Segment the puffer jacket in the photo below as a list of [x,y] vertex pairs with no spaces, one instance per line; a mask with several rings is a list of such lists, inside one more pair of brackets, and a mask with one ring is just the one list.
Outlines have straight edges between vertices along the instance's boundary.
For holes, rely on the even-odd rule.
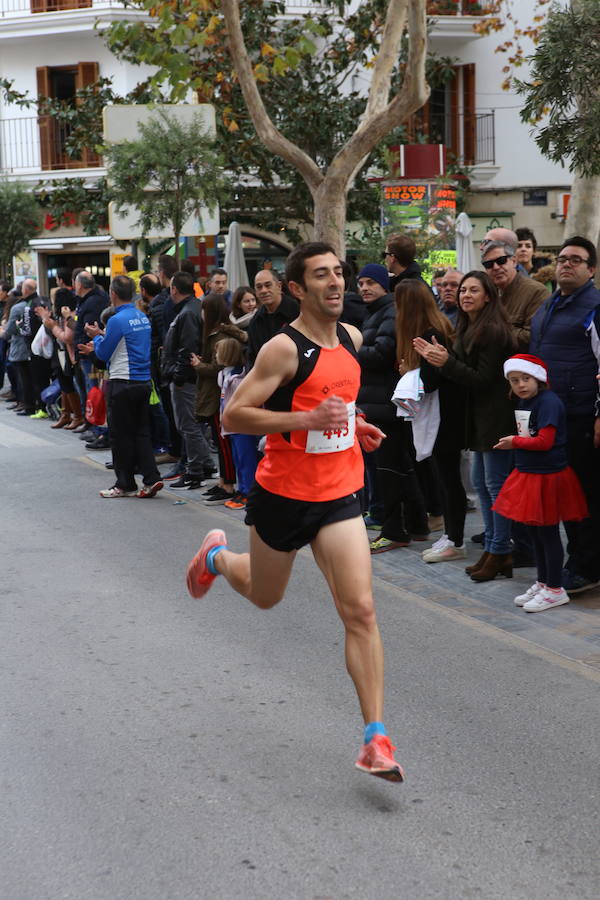
[[374,423],[384,423],[396,420],[396,406],[390,401],[399,377],[396,361],[395,307],[393,295],[385,294],[366,306],[366,311],[362,329],[363,343],[358,353],[358,358],[361,368],[361,385],[356,403],[365,414],[368,421]]
[[563,297],[559,289],[537,310],[531,322],[530,353],[540,357],[548,367],[550,387],[564,403],[568,416],[593,416],[596,396],[598,364],[592,343],[590,327],[600,306],[600,293],[591,280],[568,297]]

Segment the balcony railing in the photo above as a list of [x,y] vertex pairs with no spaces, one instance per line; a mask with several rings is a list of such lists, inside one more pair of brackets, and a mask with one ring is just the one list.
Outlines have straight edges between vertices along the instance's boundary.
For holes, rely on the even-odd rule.
[[475,139],[474,144],[475,148],[473,165],[495,165],[495,121],[494,112],[477,114],[474,116],[475,124]]
[[29,14],[51,13],[78,10],[94,9],[103,10],[107,8],[115,8],[124,9],[124,4],[118,0],[0,0],[0,18],[22,17]]
[[429,0],[427,7],[428,15],[433,16],[461,15],[480,16],[487,14],[488,9],[488,4],[483,0],[449,0]]
[[80,159],[72,159],[67,154],[66,149],[69,127],[58,122],[52,116],[41,116],[0,120],[0,174],[5,175],[98,167],[102,165],[101,159],[93,152],[86,150]]

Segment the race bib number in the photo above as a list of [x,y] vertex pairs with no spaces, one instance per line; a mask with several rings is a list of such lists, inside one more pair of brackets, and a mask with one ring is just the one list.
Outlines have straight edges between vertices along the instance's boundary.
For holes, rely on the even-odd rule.
[[531,411],[523,410],[515,410],[515,416],[517,431],[517,435],[520,437],[530,437],[529,423],[531,414]]
[[354,445],[355,429],[355,407],[354,403],[347,404],[348,420],[344,427],[333,429],[328,429],[324,431],[312,430],[307,432],[306,452],[317,454],[339,452],[350,448]]

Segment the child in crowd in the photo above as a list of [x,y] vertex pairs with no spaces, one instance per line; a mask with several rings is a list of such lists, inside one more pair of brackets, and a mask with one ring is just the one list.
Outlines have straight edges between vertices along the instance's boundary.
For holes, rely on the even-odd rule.
[[519,399],[515,412],[517,435],[503,436],[493,448],[501,450],[515,449],[515,468],[505,482],[492,509],[506,517],[530,526],[537,567],[537,581],[523,594],[515,597],[515,604],[528,612],[538,612],[568,603],[570,597],[561,585],[563,551],[559,530],[559,522],[583,520],[588,514],[586,501],[577,477],[567,463],[566,446],[566,417],[564,405],[557,395],[548,389],[548,370],[540,358],[521,353],[504,362],[504,375],[508,379],[512,394]]
[[[239,434],[224,432],[221,424],[221,432],[230,439],[237,478],[237,491],[233,498],[225,502],[225,506],[232,509],[245,509],[247,497],[254,480],[257,463],[257,438],[252,435]],[[239,341],[234,338],[225,338],[216,345],[216,361],[222,368],[218,375],[218,382],[221,389],[221,417],[225,405],[243,378],[244,364],[244,357],[243,348]]]

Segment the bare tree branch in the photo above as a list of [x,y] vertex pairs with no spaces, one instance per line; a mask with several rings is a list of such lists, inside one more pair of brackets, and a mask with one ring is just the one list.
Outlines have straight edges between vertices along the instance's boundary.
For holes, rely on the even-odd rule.
[[327,176],[340,178],[344,172],[351,178],[374,147],[392,130],[400,125],[414,112],[422,107],[428,98],[430,91],[426,81],[425,68],[427,41],[427,25],[425,4],[424,0],[409,0],[408,19],[409,54],[401,87],[389,103],[369,117],[363,117],[358,128],[346,144],[338,153],[330,165]]
[[311,191],[315,191],[323,180],[323,174],[315,162],[302,150],[286,138],[274,125],[268,114],[258,90],[251,63],[246,48],[241,27],[239,11],[239,0],[222,0],[222,8],[227,27],[229,46],[245,102],[260,140],[272,152],[280,156],[296,169],[302,175]]
[[381,43],[372,72],[372,76],[367,104],[361,120],[367,119],[386,108],[388,104],[392,73],[398,61],[402,37],[405,25],[408,0],[390,0],[387,11]]

